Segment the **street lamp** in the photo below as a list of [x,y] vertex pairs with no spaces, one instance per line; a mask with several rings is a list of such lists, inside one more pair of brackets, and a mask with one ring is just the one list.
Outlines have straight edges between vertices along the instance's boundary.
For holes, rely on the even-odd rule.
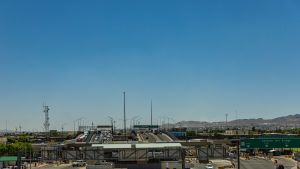
[[140,116],[135,116],[131,118],[130,123],[131,128],[132,130],[135,124],[136,119]]
[[63,123],[61,126],[62,131],[61,129],[62,136],[63,134],[64,126],[68,123]]
[[112,133],[114,133],[114,119],[110,116],[108,116],[109,119],[111,123],[112,129]]

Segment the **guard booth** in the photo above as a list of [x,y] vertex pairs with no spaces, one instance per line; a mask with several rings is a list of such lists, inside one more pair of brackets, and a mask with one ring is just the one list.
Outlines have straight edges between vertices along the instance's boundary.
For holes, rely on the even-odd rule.
[[0,156],[0,169],[7,168],[9,166],[17,166],[17,162],[18,160],[17,156]]

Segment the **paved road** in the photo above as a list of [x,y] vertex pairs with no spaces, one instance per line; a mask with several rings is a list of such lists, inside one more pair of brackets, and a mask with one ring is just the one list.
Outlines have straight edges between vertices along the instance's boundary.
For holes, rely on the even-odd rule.
[[[275,167],[273,163],[274,162],[270,160],[255,158],[250,159],[252,160],[240,160],[241,164],[241,166],[240,164],[241,169],[274,169]],[[284,165],[285,169],[294,169],[295,167],[295,163],[292,161],[288,159],[282,158],[275,158],[279,161],[278,162]],[[195,165],[193,169],[205,169],[205,164],[194,163],[194,165]],[[214,164],[214,165],[216,169],[218,165],[221,166],[220,164]],[[235,163],[236,165],[236,160]],[[236,167],[237,169],[237,164]]]
[[[205,169],[206,164],[194,163],[194,167],[191,169]],[[213,164],[214,168],[216,168],[215,164],[214,166]]]
[[173,140],[173,139],[169,137],[169,136],[164,133],[160,134],[165,138],[166,141],[172,142]]
[[[147,141],[152,143],[155,142],[171,142],[173,141],[170,137],[163,133],[161,134],[156,134],[158,135],[151,133],[145,133],[143,134],[139,134],[139,136],[142,140]],[[147,138],[149,139],[146,139]]]
[[241,169],[274,169],[274,166],[272,162],[273,161],[261,159],[252,159],[250,160],[240,160],[241,164],[240,163]]
[[173,141],[170,137],[163,133],[155,135],[161,140],[157,140],[159,141],[162,140],[160,141],[167,142],[172,142]]
[[149,133],[143,133],[145,134],[140,134],[140,137],[145,141],[152,142],[150,143],[155,142],[156,142],[155,138],[153,137],[152,136],[152,135],[147,134]]
[[162,141],[161,138],[156,135],[152,133],[148,133],[148,136],[154,139],[156,143],[157,142],[161,142]]
[[285,168],[286,169],[290,169],[295,168],[297,164],[294,160],[290,159],[288,159],[281,157],[277,157],[274,159],[277,159],[279,163],[283,164]]
[[[274,169],[275,167],[273,163],[273,161],[264,159],[254,158],[250,160],[241,160],[241,169]],[[284,165],[285,169],[291,169],[296,166],[295,165],[293,161],[283,158],[279,158],[277,159],[279,163]]]
[[40,167],[32,167],[32,169],[53,169],[51,168],[60,169],[84,169],[87,167],[72,167],[71,164],[63,164],[59,165],[53,164],[47,164],[49,165],[45,165]]

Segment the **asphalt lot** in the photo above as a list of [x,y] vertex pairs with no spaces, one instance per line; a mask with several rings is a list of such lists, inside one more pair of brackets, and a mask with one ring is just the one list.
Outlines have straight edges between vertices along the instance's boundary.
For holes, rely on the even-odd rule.
[[[242,169],[274,169],[275,167],[274,163],[272,162],[276,159],[277,159],[279,164],[283,164],[285,168],[286,169],[296,169],[296,164],[293,160],[282,157],[277,157],[271,160],[267,159],[260,158],[256,158],[254,157],[249,160],[245,160],[241,159],[240,162],[241,162],[240,167]],[[225,164],[231,161],[221,160],[213,160],[213,162],[214,168],[218,168],[218,167],[227,165]],[[207,164],[196,163],[192,163],[194,164],[194,168],[192,169],[205,169],[205,165]],[[234,162],[237,169],[237,164],[236,159]]]
[[247,160],[240,160],[241,164],[240,163],[241,169],[274,169],[274,166],[271,160],[257,159],[253,158],[255,159]]
[[[291,160],[292,159],[287,159],[283,157],[277,157],[271,160],[267,159],[260,158],[256,158],[254,157],[249,160],[245,160],[241,159],[240,162],[241,169],[274,169],[275,167],[273,163],[274,160],[277,159],[279,163],[284,165],[285,169],[296,169],[295,166],[296,165],[295,161]],[[85,169],[85,167],[72,167],[71,164],[63,164],[59,165],[53,164],[48,164],[46,165],[45,165],[37,167],[32,167],[32,169],[49,169],[53,168],[60,169]],[[194,163],[195,167],[192,169],[205,169],[206,164]],[[217,166],[220,166],[220,163],[225,163],[221,161],[223,160],[215,160],[217,161],[213,161],[215,167],[213,168],[217,168]],[[234,163],[236,164],[236,168],[237,168],[237,164],[235,160]],[[218,161],[220,162],[215,162]]]
[[[274,169],[275,167],[272,160],[263,159],[259,158],[253,158],[250,160],[241,160],[241,169]],[[295,167],[295,163],[291,160],[283,158],[276,158],[278,161],[278,163],[283,164],[285,168],[286,169],[294,169]]]
[[72,167],[72,165],[70,164],[63,164],[59,165],[53,164],[49,164],[45,165],[37,167],[32,167],[32,169],[49,169],[53,168],[58,169],[84,169],[87,167]]

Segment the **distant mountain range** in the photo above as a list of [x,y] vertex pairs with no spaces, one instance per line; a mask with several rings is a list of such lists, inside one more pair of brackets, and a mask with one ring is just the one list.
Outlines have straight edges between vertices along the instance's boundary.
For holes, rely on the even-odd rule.
[[[216,122],[196,121],[181,121],[174,124],[169,124],[169,127],[177,127],[198,128],[230,128],[235,127],[246,128],[250,128],[254,127],[259,128],[268,129],[289,128],[300,127],[300,114],[294,114],[296,115],[291,115],[279,117],[272,119],[265,119],[261,118],[253,119],[241,119],[225,122],[226,121]],[[166,127],[167,127],[165,123],[164,125]]]

